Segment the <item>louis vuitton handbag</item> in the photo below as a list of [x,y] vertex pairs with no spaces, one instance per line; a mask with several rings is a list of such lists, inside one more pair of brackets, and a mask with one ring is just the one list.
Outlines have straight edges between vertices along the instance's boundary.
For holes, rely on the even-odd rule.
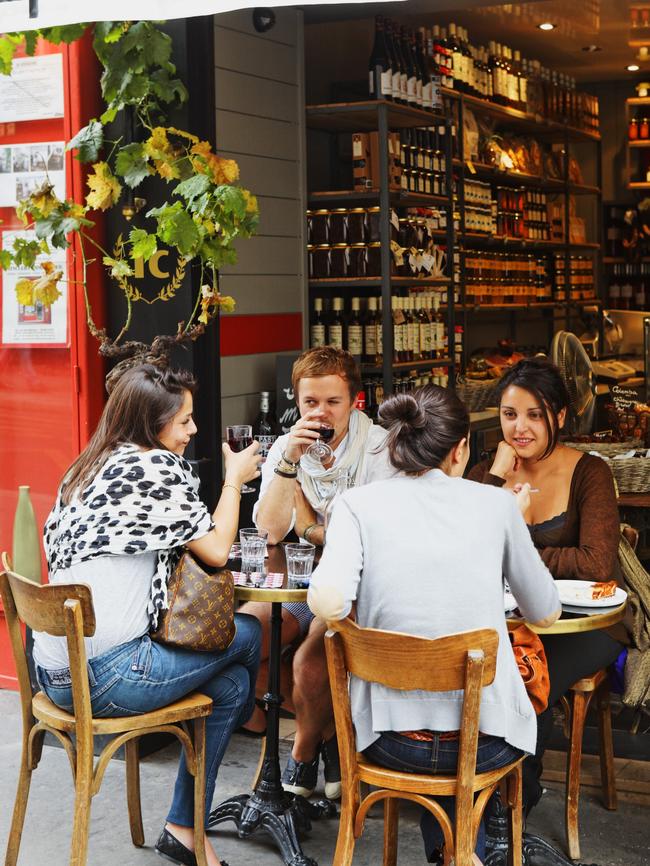
[[223,651],[232,643],[236,630],[234,618],[234,582],[232,572],[227,569],[218,569],[213,572],[207,571],[194,555],[186,550],[182,555],[167,584],[169,607],[160,612],[156,630],[150,634],[152,639],[165,644],[183,649],[205,652]]

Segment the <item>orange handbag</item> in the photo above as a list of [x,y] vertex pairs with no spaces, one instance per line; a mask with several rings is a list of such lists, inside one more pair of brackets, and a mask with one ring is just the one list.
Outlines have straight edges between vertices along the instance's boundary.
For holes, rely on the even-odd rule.
[[550,689],[550,681],[546,656],[543,645],[538,635],[525,625],[520,625],[508,631],[516,662],[535,712],[539,714],[547,708]]

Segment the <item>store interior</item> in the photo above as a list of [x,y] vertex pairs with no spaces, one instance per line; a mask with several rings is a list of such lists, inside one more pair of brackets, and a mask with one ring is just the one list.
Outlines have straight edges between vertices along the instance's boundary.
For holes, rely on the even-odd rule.
[[[569,6],[556,1],[516,4],[446,3],[434,12],[425,0],[305,8],[305,99],[307,106],[307,259],[311,343],[341,341],[362,363],[370,413],[385,390],[407,390],[430,381],[446,385],[453,376],[475,410],[483,408],[481,393],[506,365],[523,354],[549,353],[576,383],[576,402],[590,402],[581,432],[616,428],[614,435],[626,433],[611,411],[612,391],[632,390],[645,402],[647,366],[644,322],[650,311],[650,162],[650,4],[595,0]],[[404,78],[422,79],[423,94],[402,93],[393,69],[381,78],[393,54]],[[388,165],[381,164],[381,105],[386,105]],[[374,66],[377,89],[383,87],[382,100],[371,94]],[[390,255],[380,255],[385,238],[390,240]],[[556,338],[557,332],[570,332],[579,340]]]

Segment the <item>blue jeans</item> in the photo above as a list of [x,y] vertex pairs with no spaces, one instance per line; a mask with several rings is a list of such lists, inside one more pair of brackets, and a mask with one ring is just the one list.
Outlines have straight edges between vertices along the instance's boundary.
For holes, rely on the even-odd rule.
[[[196,690],[213,699],[213,710],[206,720],[206,772],[205,813],[207,819],[212,803],[218,770],[232,732],[250,717],[254,705],[255,685],[259,665],[261,629],[257,618],[244,614],[235,614],[236,635],[228,649],[222,652],[206,653],[178,649],[154,642],[146,635],[116,647],[87,661],[92,711],[95,717],[103,717],[136,715],[161,708]],[[193,827],[193,778],[187,769],[183,751],[180,762],[168,822]],[[37,666],[37,676],[43,690],[54,703],[68,712],[72,712],[72,693],[69,669],[49,671]]]
[[[364,750],[364,755],[373,762],[391,769],[402,772],[437,774],[456,772],[457,767],[459,739],[441,740],[438,735],[431,741],[417,741],[395,732],[383,732],[377,740]],[[523,753],[499,737],[480,735],[478,742],[476,772],[481,773],[504,766],[520,757]],[[442,849],[444,838],[438,822],[428,810],[423,809],[420,824],[427,860],[433,863],[436,852]],[[485,826],[481,820],[475,851],[481,862],[485,857]],[[438,801],[448,814],[453,824],[455,813],[455,802],[453,797],[439,797]]]

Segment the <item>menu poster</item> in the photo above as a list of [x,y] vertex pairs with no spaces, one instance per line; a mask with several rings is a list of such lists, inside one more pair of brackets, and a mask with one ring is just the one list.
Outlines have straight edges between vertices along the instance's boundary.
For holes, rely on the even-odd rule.
[[[12,266],[1,273],[2,285],[2,342],[3,346],[42,347],[65,347],[68,343],[67,336],[68,302],[66,250],[54,248],[50,255],[39,256],[33,269]],[[20,230],[6,230],[1,233],[1,248],[12,248],[15,237],[21,237],[27,240],[35,239],[35,232]],[[40,264],[48,261],[52,262],[53,270],[63,272],[56,286],[60,294],[53,300],[49,300],[53,295],[52,289],[47,286],[46,273]],[[16,293],[18,281],[26,278],[31,280],[45,278],[45,283],[40,287],[31,287],[25,284],[29,298],[25,297],[25,291]]]
[[633,407],[638,403],[644,401],[644,396],[643,392],[645,386],[623,386],[616,384],[609,387],[612,400],[616,408],[624,411]]
[[276,356],[276,416],[282,434],[288,433],[292,425],[297,421],[299,414],[294,395],[293,387],[291,381],[291,375],[294,362],[298,358],[298,354],[289,354]]
[[65,199],[65,143],[57,142],[26,143],[7,145],[0,144],[0,207],[13,207],[41,186],[47,179],[53,185],[56,196],[61,200]]
[[64,117],[63,61],[62,53],[13,59],[11,75],[0,75],[0,122],[17,122]]

